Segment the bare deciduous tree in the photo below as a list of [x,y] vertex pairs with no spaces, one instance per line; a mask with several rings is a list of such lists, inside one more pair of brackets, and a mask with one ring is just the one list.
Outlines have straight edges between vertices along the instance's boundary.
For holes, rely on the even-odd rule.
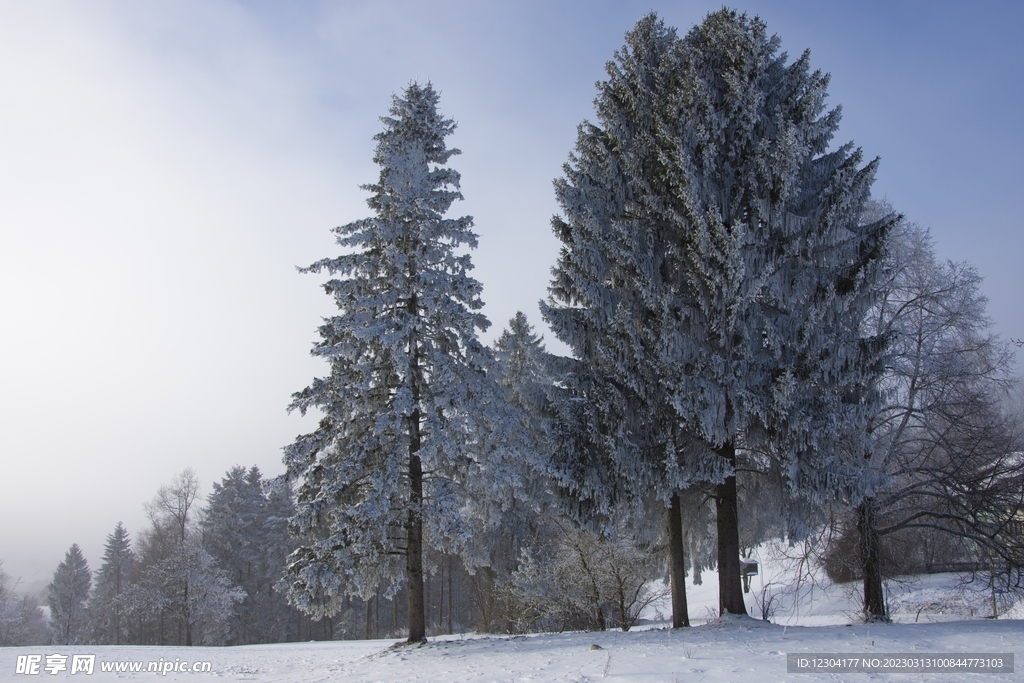
[[882,388],[887,400],[871,426],[874,447],[864,460],[873,484],[857,508],[855,527],[850,532],[857,538],[859,567],[864,584],[864,609],[867,619],[887,619],[883,590],[884,539],[914,531],[954,539],[961,560],[993,554],[1012,564],[1018,561],[1022,484],[1020,471],[1020,432],[1018,424],[1004,409],[1006,392],[1010,387],[1012,358],[1008,345],[990,332],[979,272],[966,263],[938,262],[928,231],[904,221],[892,238],[883,293],[871,319],[872,332],[889,338],[890,353]]
[[160,630],[159,642],[165,643],[165,620],[174,631],[174,642],[188,646],[197,642],[204,645],[221,644],[228,638],[226,625],[232,605],[244,597],[244,592],[231,586],[226,574],[201,545],[195,525],[195,506],[200,486],[196,473],[190,467],[175,477],[169,485],[162,486],[152,501],[145,506],[153,526],[141,540],[142,586],[149,612],[159,614]]

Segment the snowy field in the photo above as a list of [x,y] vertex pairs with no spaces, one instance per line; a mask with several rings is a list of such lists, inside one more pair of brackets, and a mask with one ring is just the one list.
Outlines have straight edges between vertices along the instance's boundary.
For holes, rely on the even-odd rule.
[[[627,633],[619,632],[548,634],[520,637],[477,637],[433,639],[425,646],[391,648],[392,641],[357,641],[248,646],[229,648],[128,647],[10,648],[0,650],[0,680],[43,680],[248,681],[309,683],[325,681],[356,682],[410,681],[435,683],[500,681],[510,683],[615,681],[645,683],[707,682],[720,683],[791,681],[909,681],[1020,680],[1019,674],[869,674],[787,674],[787,653],[869,653],[880,656],[897,653],[1020,652],[1024,637],[1024,622],[1010,619],[907,624],[793,627],[740,617],[681,630],[653,629]],[[95,672],[91,676],[79,673],[15,675],[17,654],[95,653]],[[99,671],[102,662],[210,661],[210,673],[106,673]]]
[[[652,609],[649,622],[628,633],[620,632],[544,634],[514,637],[465,635],[433,637],[426,646],[394,647],[394,640],[300,643],[225,648],[126,646],[0,648],[0,681],[63,680],[80,681],[242,681],[312,683],[324,681],[353,682],[551,682],[634,681],[638,683],[729,683],[791,681],[908,681],[1021,680],[1020,673],[787,673],[787,653],[907,654],[1010,653],[1024,653],[1024,621],[1019,606],[997,620],[985,619],[991,608],[990,594],[958,590],[953,575],[931,575],[889,586],[896,624],[857,624],[855,586],[830,586],[825,582],[802,586],[799,601],[791,590],[779,593],[773,624],[749,617],[709,618],[716,599],[717,576],[712,572],[704,574],[702,586],[687,586],[693,628],[672,631]],[[55,654],[95,654],[94,674],[72,673],[70,656],[64,672],[17,675],[18,655],[40,655]],[[209,662],[209,672],[103,672],[100,668],[120,662],[150,663]],[[783,582],[770,561],[764,575],[755,578],[746,597],[752,608],[765,585]]]

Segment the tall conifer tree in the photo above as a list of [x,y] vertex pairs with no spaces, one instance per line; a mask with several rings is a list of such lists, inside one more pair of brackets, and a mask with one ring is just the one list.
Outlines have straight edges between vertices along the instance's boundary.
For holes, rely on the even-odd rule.
[[91,572],[78,544],[73,544],[66,554],[65,559],[59,564],[47,589],[48,603],[50,610],[50,619],[53,644],[60,645],[70,645],[82,643],[87,636],[89,621],[86,607],[92,580]]
[[295,512],[289,487],[265,480],[256,466],[247,469],[237,465],[227,472],[220,483],[215,482],[200,524],[202,531],[202,545],[227,574],[231,582],[245,592],[245,598],[236,605],[230,623],[230,644],[280,642],[295,638],[295,610],[287,605],[285,596],[272,588],[282,575],[284,560],[296,545],[287,530],[287,521]]
[[461,198],[458,172],[443,166],[459,150],[446,148],[445,139],[456,126],[437,111],[438,95],[430,85],[412,84],[393,102],[377,142],[374,160],[381,168],[379,182],[363,187],[373,194],[368,203],[375,215],[335,229],[344,255],[315,263],[304,272],[328,272],[332,277],[323,287],[337,302],[340,313],[326,320],[312,354],[330,361],[331,373],[293,396],[292,410],[318,409],[324,415],[316,432],[299,437],[286,451],[288,474],[299,481],[295,526],[308,540],[290,559],[292,600],[309,612],[328,614],[338,609],[340,597],[347,592],[368,596],[400,575],[394,558],[404,557],[404,578],[408,585],[409,642],[424,640],[423,543],[452,546],[468,530],[460,515],[459,487],[479,470],[479,457],[488,451],[486,422],[501,398],[485,373],[491,359],[476,335],[490,324],[481,313],[481,284],[469,275],[471,259],[459,249],[477,246],[471,217],[444,218],[453,201]]
[[745,613],[740,581],[736,478],[738,452],[755,447],[766,451],[786,477],[795,499],[810,499],[856,488],[858,467],[842,460],[836,434],[855,434],[870,414],[872,377],[878,368],[879,344],[860,338],[860,324],[873,296],[877,257],[892,217],[861,226],[859,218],[874,175],[876,161],[861,167],[861,153],[850,145],[827,150],[839,123],[839,110],[824,111],[828,75],[810,71],[808,52],[790,64],[762,22],[723,8],[680,40],[653,15],[643,18],[608,68],[610,79],[598,86],[597,123],[581,125],[576,150],[556,187],[563,215],[554,219],[555,232],[564,244],[544,313],[556,333],[618,395],[620,419],[612,427],[634,451],[611,461],[655,486],[666,503],[677,490],[694,482],[715,484],[721,612]]
[[118,522],[113,533],[107,537],[102,564],[97,572],[94,594],[90,606],[94,641],[100,644],[124,644],[128,642],[128,625],[126,600],[137,564],[137,559],[131,545],[128,533],[122,523]]

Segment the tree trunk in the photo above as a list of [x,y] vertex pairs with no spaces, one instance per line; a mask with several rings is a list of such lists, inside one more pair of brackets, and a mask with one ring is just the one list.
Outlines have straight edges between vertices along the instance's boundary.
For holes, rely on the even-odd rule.
[[371,616],[372,616],[369,598],[364,598],[365,613],[365,617],[364,638],[368,640],[371,639]]
[[990,587],[991,592],[992,612],[992,619],[998,619],[998,606],[996,596],[996,575],[994,571],[994,563],[990,556],[989,561]]
[[[407,525],[406,567],[408,586],[408,624],[409,632],[407,642],[413,643],[426,641],[425,630],[424,590],[422,564],[422,519],[420,509],[422,498],[422,470],[420,458],[414,454],[410,458],[410,483],[411,487],[410,508]],[[414,445],[418,451],[418,429]],[[414,411],[414,415],[418,421],[418,411]]]
[[865,498],[857,509],[858,517],[859,551],[863,580],[864,608],[865,618],[870,621],[888,621],[885,606],[881,569],[880,540],[876,530],[874,498]]
[[674,493],[671,498],[668,513],[670,564],[670,575],[673,617],[673,628],[688,627],[689,623],[685,580],[686,572],[680,503],[678,493]]
[[424,589],[424,619],[425,625],[433,625],[433,610],[434,600],[431,593],[432,575],[428,573],[423,573]]
[[183,601],[183,608],[185,627],[185,646],[192,647],[191,621],[191,614],[188,605],[188,586],[187,582],[184,586]]
[[[422,464],[418,454],[421,444],[420,420],[421,416],[418,404],[420,399],[420,374],[418,344],[414,332],[409,342],[409,382],[414,408],[409,418],[409,471],[410,487],[409,508],[406,532],[407,537],[406,566],[408,589],[408,643],[425,642],[425,614],[423,572],[423,552],[422,548],[423,530],[422,512],[423,490]],[[418,317],[417,295],[413,295],[408,302],[409,315],[414,318]],[[411,276],[416,274],[415,262],[411,263]]]
[[121,570],[118,566],[115,576],[115,594],[114,617],[115,645],[120,645],[120,615],[121,593]]
[[444,558],[442,554],[438,562],[438,607],[437,630],[440,634],[444,632],[445,590],[445,575]]
[[582,569],[588,580],[590,585],[589,597],[591,604],[595,611],[593,624],[596,630],[605,631],[607,622],[602,605],[602,597],[597,578],[592,570],[587,560],[586,554],[578,544],[576,550]]
[[[739,557],[738,507],[737,498],[736,477],[733,473],[723,483],[716,486],[717,533],[718,537],[719,614],[746,614],[746,608],[743,596]],[[735,447],[730,441],[717,451],[719,455],[727,460],[730,466],[736,467]]]
[[453,607],[454,603],[453,598],[452,559],[450,555],[448,558],[448,592],[447,633],[453,633]]

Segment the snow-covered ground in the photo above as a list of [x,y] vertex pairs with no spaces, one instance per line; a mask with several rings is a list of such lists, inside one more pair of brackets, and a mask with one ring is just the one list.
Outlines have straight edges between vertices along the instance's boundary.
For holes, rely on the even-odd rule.
[[[1019,680],[1019,674],[864,674],[787,674],[787,653],[870,653],[879,657],[897,653],[1019,653],[1024,642],[1024,622],[1016,620],[982,620],[908,624],[796,627],[773,624],[744,617],[734,617],[685,630],[653,629],[632,632],[574,633],[510,637],[491,636],[435,639],[423,646],[391,648],[392,641],[352,641],[208,648],[129,646],[18,648],[0,649],[0,680],[92,680],[245,681],[306,683],[336,681],[356,683],[386,681],[446,683],[466,681],[551,682],[630,681],[640,683],[706,682],[721,683],[791,681],[921,681],[949,682],[973,679]],[[95,673],[16,675],[17,655],[90,653],[96,655]],[[99,670],[104,662],[210,661],[210,673],[105,673]]]
[[[1024,621],[1018,607],[1010,610],[998,620],[984,619],[991,611],[991,593],[957,590],[954,575],[931,575],[888,586],[897,624],[858,624],[856,586],[831,586],[827,581],[803,582],[799,601],[794,590],[777,591],[774,624],[745,616],[714,620],[711,609],[717,602],[717,576],[709,571],[700,586],[687,586],[693,628],[672,631],[656,619],[658,608],[651,611],[649,622],[630,632],[542,634],[516,637],[464,635],[433,637],[427,645],[394,647],[394,640],[300,643],[225,648],[122,646],[0,648],[0,681],[62,680],[101,681],[141,680],[194,681],[210,680],[308,683],[331,681],[358,683],[402,681],[433,683],[504,681],[509,683],[618,681],[670,683],[682,682],[731,683],[789,681],[909,681],[1020,680],[1018,673],[787,673],[787,653],[901,654],[1024,653]],[[757,609],[754,597],[793,580],[793,572],[770,558],[762,558],[762,573],[753,579],[747,604]],[[166,663],[209,662],[209,672],[103,672],[103,665],[121,662]],[[44,669],[47,654],[95,654],[94,674],[72,673],[70,656],[65,670],[49,675]],[[38,675],[16,674],[18,656],[43,655]]]

